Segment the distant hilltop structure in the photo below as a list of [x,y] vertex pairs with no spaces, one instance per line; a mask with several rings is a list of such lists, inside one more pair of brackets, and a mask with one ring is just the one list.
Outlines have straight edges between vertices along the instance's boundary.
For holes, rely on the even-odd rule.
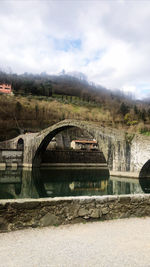
[[98,145],[96,141],[97,140],[72,140],[71,144],[71,148],[75,149],[84,150],[96,150],[98,149]]
[[12,95],[13,94],[11,84],[10,84],[2,83],[4,84],[0,84],[0,94],[6,94],[9,95],[7,94]]

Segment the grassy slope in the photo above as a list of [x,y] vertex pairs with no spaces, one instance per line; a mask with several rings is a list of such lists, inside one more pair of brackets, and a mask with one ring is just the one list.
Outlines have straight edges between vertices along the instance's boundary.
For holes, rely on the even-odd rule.
[[66,119],[76,119],[81,120],[92,121],[98,124],[120,128],[134,132],[138,132],[140,127],[143,126],[141,122],[133,126],[127,127],[123,121],[122,116],[116,113],[114,117],[114,112],[112,112],[112,108],[108,109],[108,107],[97,104],[93,102],[87,102],[82,100],[78,97],[65,97],[54,95],[54,97],[42,97],[30,96],[26,97],[18,96],[10,96],[0,95],[0,140],[8,139],[14,137],[19,134],[18,128],[27,131],[37,131],[41,129],[45,128],[61,120]]

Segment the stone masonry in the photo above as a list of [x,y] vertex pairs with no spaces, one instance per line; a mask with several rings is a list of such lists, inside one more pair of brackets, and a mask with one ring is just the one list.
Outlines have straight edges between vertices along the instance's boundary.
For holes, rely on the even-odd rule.
[[26,166],[40,166],[42,154],[45,150],[47,146],[54,136],[65,129],[73,127],[77,127],[86,131],[97,140],[99,148],[103,153],[109,168],[109,170],[113,171],[126,172],[134,172],[139,173],[142,168],[146,162],[150,159],[150,137],[143,136],[141,135],[129,134],[119,130],[96,125],[92,123],[84,121],[70,120],[64,120],[46,129],[41,131],[42,132],[21,135],[14,139],[3,142],[0,143],[0,149],[16,149],[20,138],[22,139],[24,144],[23,165]]
[[106,196],[86,197],[70,197],[41,199],[5,200],[0,200],[0,232],[7,231],[15,230],[32,227],[39,227],[48,226],[52,225],[57,226],[61,224],[66,224],[99,220],[105,220],[134,217],[150,216],[150,194],[145,195],[143,194],[139,194],[135,195]]

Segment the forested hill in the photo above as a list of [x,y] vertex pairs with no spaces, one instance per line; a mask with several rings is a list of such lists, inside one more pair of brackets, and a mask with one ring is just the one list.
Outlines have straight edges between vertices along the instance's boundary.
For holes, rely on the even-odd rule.
[[0,83],[11,83],[13,90],[14,96],[0,95],[0,140],[4,140],[16,136],[21,132],[36,131],[47,127],[63,119],[75,119],[93,121],[94,123],[123,129],[134,133],[138,132],[150,135],[150,106],[148,102],[145,102],[133,100],[131,96],[126,96],[120,91],[112,91],[101,86],[88,82],[82,74],[77,77],[70,75],[60,74],[62,75],[48,75],[44,73],[38,75],[28,74],[26,73],[22,75],[3,73],[5,72],[0,72]]
[[12,86],[15,95],[19,94],[22,95],[28,95],[30,94],[40,96],[52,96],[52,94],[58,94],[63,95],[76,96],[88,101],[94,101],[102,103],[104,101],[105,103],[106,98],[112,100],[116,99],[118,101],[129,100],[132,96],[126,96],[122,92],[118,90],[114,91],[109,90],[104,87],[100,85],[96,85],[93,83],[89,83],[86,78],[82,73],[79,73],[77,78],[71,75],[60,74],[62,75],[49,75],[45,73],[42,73],[38,75],[31,74],[25,73],[21,75],[7,73],[0,71],[0,83],[10,83]]

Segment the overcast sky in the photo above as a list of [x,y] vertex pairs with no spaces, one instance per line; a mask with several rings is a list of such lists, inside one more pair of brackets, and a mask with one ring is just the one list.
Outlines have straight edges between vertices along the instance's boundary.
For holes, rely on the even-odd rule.
[[80,71],[87,75],[89,80],[102,85],[108,88],[117,88],[132,92],[137,98],[150,95],[150,1],[138,0],[107,0],[103,1],[85,0],[59,0],[48,1],[26,0],[12,0],[8,1],[4,0],[0,0],[0,34],[1,38],[0,45],[0,68],[4,69],[11,66],[12,72],[21,73],[27,72],[40,73],[44,71],[50,74],[59,74],[63,69],[67,72],[74,71]]

